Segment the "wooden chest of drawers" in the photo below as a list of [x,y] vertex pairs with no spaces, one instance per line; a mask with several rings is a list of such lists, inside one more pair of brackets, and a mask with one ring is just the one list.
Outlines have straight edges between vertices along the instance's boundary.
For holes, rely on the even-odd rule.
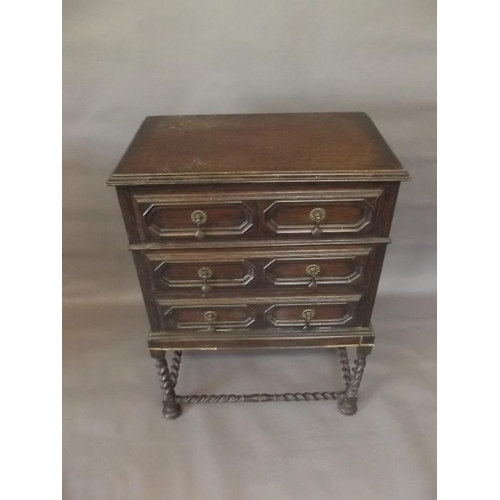
[[[365,113],[319,113],[299,114],[183,116],[147,117],[108,183],[116,187],[151,327],[148,347],[158,366],[163,387],[165,416],[175,418],[180,412],[179,402],[203,402],[338,399],[341,412],[353,415],[366,359],[375,341],[370,322],[400,182],[410,178]],[[304,348],[313,347],[338,348],[346,386],[346,391],[283,395],[178,396],[174,392],[183,349]],[[352,345],[358,352],[352,370],[349,363],[346,349]],[[165,351],[175,351],[170,371]]]

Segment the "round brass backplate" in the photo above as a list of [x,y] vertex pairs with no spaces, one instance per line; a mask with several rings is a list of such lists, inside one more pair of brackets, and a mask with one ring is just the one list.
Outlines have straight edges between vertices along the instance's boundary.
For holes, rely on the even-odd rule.
[[312,309],[307,309],[302,312],[302,317],[307,320],[310,320],[314,318],[315,316],[315,311]]
[[203,267],[198,270],[198,275],[200,278],[205,280],[211,278],[213,274],[212,270],[208,267]]
[[319,265],[315,264],[311,264],[306,267],[306,272],[308,276],[315,277],[319,275],[321,270]]
[[322,222],[325,219],[326,215],[326,211],[322,208],[314,208],[310,213],[310,217],[313,222],[318,223]]
[[217,318],[217,313],[214,311],[206,311],[204,314],[204,319],[208,322],[210,323],[215,321]]
[[207,215],[204,211],[200,210],[195,210],[191,215],[191,220],[196,224],[203,224],[205,223],[207,219]]

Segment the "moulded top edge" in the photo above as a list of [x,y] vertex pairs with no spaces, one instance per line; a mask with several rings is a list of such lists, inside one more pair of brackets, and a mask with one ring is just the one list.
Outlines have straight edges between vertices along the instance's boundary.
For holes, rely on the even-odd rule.
[[172,184],[201,184],[212,183],[216,184],[239,183],[274,182],[347,182],[351,181],[360,182],[387,181],[394,181],[398,182],[411,180],[411,177],[405,169],[399,171],[390,170],[386,171],[380,170],[376,172],[371,171],[321,172],[284,172],[263,174],[249,172],[245,173],[201,174],[189,174],[185,173],[180,175],[168,174],[147,175],[119,174],[113,174],[107,182],[107,186],[126,186]]

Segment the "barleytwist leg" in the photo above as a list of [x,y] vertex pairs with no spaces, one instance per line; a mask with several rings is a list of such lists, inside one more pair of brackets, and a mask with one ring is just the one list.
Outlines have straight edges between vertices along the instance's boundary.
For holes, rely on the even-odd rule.
[[[356,413],[357,409],[358,392],[366,364],[366,357],[371,351],[371,347],[357,347],[357,358],[355,359],[350,382],[346,386],[345,396],[339,399],[338,405],[341,412],[346,415],[352,415]],[[343,364],[343,366],[344,375],[345,373]],[[346,352],[345,354],[347,359]]]
[[163,391],[163,414],[166,418],[173,419],[177,418],[181,414],[181,409],[180,405],[175,403],[175,393],[174,388],[175,384],[172,380],[172,376],[169,371],[168,364],[165,357],[165,352],[162,351],[161,354],[157,355],[157,360],[156,364],[160,378]]
[[345,380],[346,388],[350,385],[352,378],[349,362],[349,361],[346,348],[339,348],[339,354],[342,371],[344,380]]
[[176,387],[177,383],[178,375],[180,367],[182,354],[182,351],[174,351],[174,353],[170,369],[170,377],[172,382],[172,386],[173,390]]

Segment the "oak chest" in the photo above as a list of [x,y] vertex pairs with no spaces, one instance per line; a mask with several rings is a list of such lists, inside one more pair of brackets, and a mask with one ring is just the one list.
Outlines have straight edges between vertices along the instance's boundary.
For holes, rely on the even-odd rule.
[[[400,182],[410,179],[368,116],[363,113],[176,116],[158,116],[146,118],[108,183],[116,188],[150,323],[149,351],[157,360],[164,396],[164,415],[172,419],[180,414],[180,403],[207,402],[338,400],[342,413],[353,414],[357,408],[358,391],[367,356],[374,344],[374,334],[370,323]],[[339,392],[272,394],[179,396],[175,392],[182,350],[309,348],[336,348],[347,387]],[[356,348],[356,358],[352,369],[347,354],[348,347]],[[174,351],[169,369],[165,353]]]

